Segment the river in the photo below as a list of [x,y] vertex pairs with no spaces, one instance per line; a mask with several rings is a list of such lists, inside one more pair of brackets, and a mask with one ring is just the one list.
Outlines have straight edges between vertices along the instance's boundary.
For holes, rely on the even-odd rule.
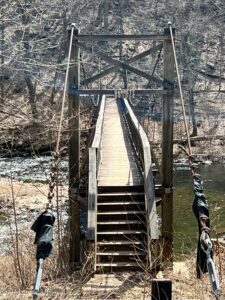
[[[193,194],[193,182],[189,170],[181,169],[183,170],[175,170],[174,175],[174,237],[175,259],[177,254],[178,257],[192,253],[196,247],[197,243],[198,229],[196,220],[192,211],[192,205],[194,197]],[[199,171],[202,177],[204,184],[204,192],[208,201],[211,221],[212,236],[215,237],[217,233],[225,232],[225,165],[221,164],[214,164],[210,165],[201,165]]]
[[[196,247],[198,232],[197,223],[192,211],[193,193],[192,179],[189,170],[183,166],[177,165],[175,163],[174,180],[174,247],[175,259],[186,255],[193,252]],[[214,164],[210,165],[201,165],[199,171],[204,181],[204,189],[209,205],[211,221],[212,236],[216,236],[217,233],[225,232],[225,178],[225,165],[221,164]],[[0,176],[11,176],[17,180],[30,181],[36,181],[46,183],[49,177],[51,162],[51,157],[38,157],[36,158],[23,158],[3,159],[0,160]],[[60,165],[61,173],[61,181],[68,184],[67,173],[67,160],[63,159]],[[2,232],[4,226],[1,225],[0,232],[1,237],[3,237]],[[2,219],[2,225],[4,224]]]

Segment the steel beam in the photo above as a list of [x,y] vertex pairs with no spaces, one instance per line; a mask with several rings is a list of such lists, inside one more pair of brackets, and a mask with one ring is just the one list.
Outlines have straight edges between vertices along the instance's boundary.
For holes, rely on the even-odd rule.
[[124,40],[128,40],[139,41],[143,40],[148,41],[150,40],[155,41],[163,41],[171,38],[167,35],[163,34],[156,34],[152,35],[148,34],[143,35],[125,35],[127,34],[121,35],[99,35],[85,34],[81,34],[83,35],[79,35],[78,40],[81,41],[114,41],[119,40],[117,41]]
[[[74,88],[70,88],[68,91],[68,94],[71,95],[109,95],[116,96],[116,94],[117,92],[123,94],[129,94],[130,89],[126,90],[122,90],[106,89],[80,89],[78,90]],[[134,94],[134,96],[148,95],[150,94],[165,95],[169,95],[174,92],[169,90],[151,89],[140,89],[136,90],[132,90],[132,94]]]

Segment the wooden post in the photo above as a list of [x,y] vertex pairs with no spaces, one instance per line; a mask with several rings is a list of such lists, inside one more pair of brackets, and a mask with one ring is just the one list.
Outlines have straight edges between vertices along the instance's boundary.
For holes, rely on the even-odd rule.
[[[164,194],[162,202],[162,235],[163,239],[162,243],[163,249],[163,262],[168,261],[170,266],[172,266],[173,256],[172,258],[173,252],[173,192],[172,188],[173,184],[173,114],[174,106],[173,93],[169,94],[163,96],[163,109],[162,132],[162,185],[164,189]],[[164,28],[164,34],[168,35],[168,39],[164,39],[164,90],[174,90],[174,58],[172,45],[169,28]],[[175,31],[172,32],[175,34]]]
[[172,298],[172,281],[168,279],[156,279],[152,280],[152,300],[159,300],[157,299],[164,300],[171,300]]
[[[69,102],[69,131],[70,135],[69,146],[69,196],[70,230],[70,248],[69,257],[71,269],[75,269],[73,268],[80,263],[80,207],[78,199],[79,188],[80,168],[80,99],[79,95],[73,95],[69,94],[68,98]],[[70,65],[69,80],[69,89],[74,88],[79,89],[80,81],[80,49],[76,45],[76,39],[74,39],[73,42]],[[74,27],[74,35],[77,36],[80,30],[73,25]],[[68,30],[69,37],[70,39],[71,31],[72,30]]]

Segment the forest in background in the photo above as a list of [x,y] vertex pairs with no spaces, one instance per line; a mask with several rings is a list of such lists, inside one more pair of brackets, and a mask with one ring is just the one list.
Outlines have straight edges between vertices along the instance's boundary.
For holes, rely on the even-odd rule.
[[[146,34],[162,33],[169,20],[176,29],[176,48],[184,93],[190,133],[196,137],[219,136],[217,140],[211,138],[207,141],[199,142],[195,152],[211,153],[224,158],[223,153],[225,130],[225,104],[224,97],[225,89],[224,38],[223,34],[225,25],[225,1],[188,0],[184,1],[141,0],[137,1],[131,0],[57,1],[44,1],[29,0],[11,1],[1,0],[0,13],[0,130],[1,134],[0,145],[1,157],[39,154],[41,147],[44,154],[53,149],[58,125],[66,68],[68,48],[68,29],[73,22],[79,27],[82,33],[91,34],[111,33],[120,34]],[[0,276],[0,299],[30,299],[30,293],[35,267],[34,255],[36,247],[29,245],[34,236],[26,231],[21,234],[19,244],[21,268],[18,273],[17,261],[7,256],[0,260],[0,265],[3,272]],[[86,265],[77,273],[69,277],[67,273],[59,274],[57,256],[57,247],[55,247],[55,256],[46,263],[43,286],[47,292],[45,296],[54,299],[73,299],[82,297],[81,287],[90,274]],[[207,277],[202,281],[195,281],[194,266],[194,257],[189,257],[185,264],[179,265],[173,275],[169,272],[164,276],[173,276],[173,289],[176,299],[183,299],[181,295],[190,299],[211,299],[210,288]],[[152,96],[148,99],[137,99],[135,109],[150,138],[157,146],[160,142],[162,98]],[[143,42],[126,42],[117,44],[109,43],[98,43],[93,46],[94,52],[103,51],[118,59],[126,60],[154,45]],[[89,119],[93,117],[93,101],[88,98],[83,100],[81,109],[83,153],[84,152],[92,124]],[[36,201],[30,210],[37,211],[44,207],[48,187],[32,183],[39,192],[34,198],[34,186],[22,183],[22,193],[30,195],[25,197]],[[107,68],[107,64],[82,52],[81,61],[81,75],[83,79]],[[185,139],[180,101],[177,94],[175,100],[175,139],[180,140]],[[100,85],[104,88],[120,89],[124,87],[124,75],[115,73],[103,79]],[[128,73],[129,89],[145,87],[157,89],[157,85]],[[139,64],[133,64],[151,74],[158,57],[157,53],[146,58]],[[130,281],[125,288],[127,293],[123,294],[124,299],[137,299],[142,298],[143,286],[139,286],[137,290],[131,290],[134,283]],[[68,107],[64,119],[63,146],[67,146],[69,135],[67,130],[68,116]],[[3,185],[15,188],[15,194],[21,193],[21,183],[3,181]],[[162,78],[163,52],[154,73],[157,77]],[[67,199],[66,184],[61,194]],[[28,209],[20,206],[17,213],[20,219],[22,209]],[[89,86],[89,88],[98,88],[98,82]],[[12,203],[8,203],[7,209],[13,209]],[[151,131],[153,123],[156,132]],[[39,200],[41,193],[43,200]],[[145,277],[142,283],[146,284]],[[118,299],[123,299],[120,294]]]
[[[176,29],[176,47],[184,92],[185,92],[186,110],[189,117],[190,132],[193,136],[200,135],[224,135],[225,110],[223,97],[225,91],[224,84],[225,80],[224,47],[225,5],[223,1],[209,1],[204,0],[192,1],[111,1],[107,0],[97,1],[39,1],[1,1],[0,11],[0,43],[1,47],[0,64],[0,90],[1,142],[3,149],[8,140],[14,139],[16,143],[24,143],[28,135],[31,142],[44,137],[39,133],[44,131],[49,143],[54,143],[54,135],[59,114],[66,68],[68,43],[67,30],[71,23],[75,23],[82,33],[92,33],[137,34],[162,32],[170,20]],[[99,42],[93,46],[93,52],[104,51],[115,57],[119,57],[124,60],[146,49],[149,45],[143,42],[103,43]],[[81,75],[83,79],[96,73],[98,69],[104,70],[107,66],[96,57],[83,53],[81,57],[82,67]],[[139,99],[144,106],[145,114],[150,114],[156,117],[161,114],[161,98],[152,96],[148,99]],[[100,84],[104,88],[123,88],[123,75],[115,74],[105,77]],[[184,132],[179,122],[182,118],[179,98],[176,98],[175,119],[178,123],[175,133],[177,138],[184,138]],[[128,73],[128,84],[130,89],[143,86],[158,87],[154,84],[144,79],[140,83],[135,76]],[[157,59],[157,54],[146,58],[139,66],[145,71],[151,73]],[[154,73],[162,79],[162,53]],[[98,82],[91,84],[93,88],[98,86]],[[219,145],[224,143],[220,140]]]

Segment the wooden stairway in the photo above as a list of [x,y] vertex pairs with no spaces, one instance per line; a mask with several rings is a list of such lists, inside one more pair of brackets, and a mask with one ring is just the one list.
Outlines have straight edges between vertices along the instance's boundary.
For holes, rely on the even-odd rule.
[[89,180],[88,203],[88,230],[87,239],[94,244],[95,253],[94,270],[101,272],[118,270],[123,267],[128,268],[138,268],[143,270],[147,267],[149,252],[149,238],[158,239],[157,218],[152,165],[150,148],[149,143],[145,134],[134,115],[127,101],[122,102],[111,98],[103,98],[99,112],[99,116],[96,125],[95,136],[91,148],[89,148]]
[[96,270],[111,269],[126,267],[137,268],[144,268],[144,264],[146,260],[146,221],[146,217],[143,186],[130,186],[125,188],[121,187],[102,187],[98,189],[97,206],[97,232],[96,255]]

